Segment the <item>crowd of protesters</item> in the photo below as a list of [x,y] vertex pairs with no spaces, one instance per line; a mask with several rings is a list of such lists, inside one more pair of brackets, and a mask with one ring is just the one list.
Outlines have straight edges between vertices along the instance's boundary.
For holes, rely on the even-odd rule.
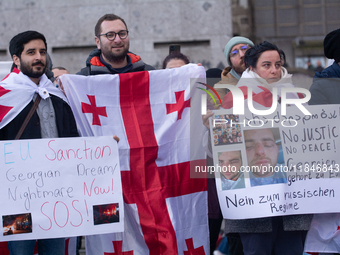
[[[21,110],[0,129],[0,140],[47,138],[62,137],[77,137],[78,133],[72,112],[62,91],[62,86],[59,82],[59,76],[68,73],[64,67],[56,67],[52,69],[52,61],[48,59],[46,38],[41,33],[34,31],[25,31],[13,37],[9,47],[13,62],[12,73],[20,74],[20,78],[9,76],[3,80],[2,85],[11,82],[20,82],[30,93],[22,104]],[[302,255],[304,251],[304,243],[313,215],[296,215],[272,217],[267,217],[259,219],[225,220],[224,229],[224,237],[218,250],[216,245],[221,229],[223,219],[217,196],[215,178],[208,180],[209,233],[211,254],[250,255],[254,254],[269,255]],[[207,77],[214,71],[215,75],[220,80],[216,84],[222,83],[237,86],[260,87],[271,93],[274,88],[295,86],[291,80],[292,75],[283,67],[286,60],[283,51],[273,44],[265,41],[255,45],[249,38],[237,36],[230,39],[225,46],[224,53],[228,66],[222,70],[207,70]],[[113,14],[106,14],[99,19],[95,27],[95,41],[97,48],[90,53],[86,61],[86,66],[76,74],[85,76],[107,74],[117,74],[142,71],[155,70],[155,68],[143,62],[140,56],[129,51],[129,33],[127,25],[123,19]],[[335,30],[327,35],[324,40],[324,48],[326,57],[335,60],[333,65],[323,70],[319,67],[316,77],[321,78],[340,77],[340,51],[337,43],[340,42],[340,30]],[[310,88],[312,97],[309,104],[338,104],[340,100],[340,86],[317,79]],[[243,142],[240,126],[226,127],[214,130],[216,138],[215,144],[223,145]],[[53,255],[64,254],[65,242],[63,238],[38,240],[39,254]],[[208,107],[212,110],[223,108],[231,108],[230,93],[227,89],[216,89],[217,93],[208,103]],[[36,240],[8,241],[8,247],[11,255],[32,254]],[[164,58],[162,69],[178,68],[189,63],[189,57],[179,52],[174,52]],[[35,91],[33,86],[47,87],[51,96],[45,100],[44,95]],[[208,111],[207,115],[203,116],[203,123],[209,128],[208,119],[214,115],[213,111]],[[221,104],[213,104],[218,95],[223,99]],[[255,148],[253,154],[267,154],[266,150],[259,151]],[[23,124],[30,111],[33,111],[31,118]],[[271,140],[275,140],[272,133],[266,131]],[[261,181],[268,183],[267,176],[261,177]],[[208,157],[207,164],[213,165],[212,159]],[[276,151],[276,146],[274,141],[273,150]],[[257,143],[256,139],[252,138],[253,143]],[[259,143],[256,148],[263,146]],[[275,160],[271,164],[278,164]]]

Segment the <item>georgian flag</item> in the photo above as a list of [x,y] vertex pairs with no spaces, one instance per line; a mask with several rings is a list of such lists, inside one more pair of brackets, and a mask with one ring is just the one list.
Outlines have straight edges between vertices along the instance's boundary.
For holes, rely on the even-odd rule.
[[196,87],[201,86],[190,78],[205,78],[205,69],[196,65],[190,64],[180,68],[115,75],[82,76],[74,75],[63,75],[61,79],[82,136],[117,135],[120,139],[119,150],[125,213],[124,232],[86,237],[86,254],[91,255],[110,255],[123,254],[127,255],[148,254],[156,255],[165,254],[209,254],[209,242],[207,209],[206,178],[191,178],[189,169],[197,165],[205,166],[205,154],[201,145],[204,129],[201,118],[201,90]]
[[39,94],[43,100],[47,98],[52,94],[57,96],[61,98],[66,102],[68,102],[64,94],[58,89],[52,83],[45,74],[41,78],[38,86],[27,76],[25,75],[17,69],[16,69],[3,79],[0,83],[0,129],[4,127],[20,113],[32,100],[35,93]]

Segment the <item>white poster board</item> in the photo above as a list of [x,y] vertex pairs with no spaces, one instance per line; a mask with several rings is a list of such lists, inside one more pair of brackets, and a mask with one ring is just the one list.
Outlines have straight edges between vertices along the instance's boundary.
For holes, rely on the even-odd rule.
[[51,139],[13,140],[0,142],[0,153],[1,175],[0,182],[1,198],[1,222],[3,231],[0,240],[4,241],[13,240],[52,238],[119,232],[124,231],[124,211],[118,154],[118,147],[116,141],[111,137],[83,137],[79,138],[61,138]]
[[[279,109],[269,116],[257,116],[247,112],[245,116],[232,115],[230,111],[216,111],[211,123],[211,136],[214,167],[206,170],[215,172],[217,189],[221,208],[224,218],[234,219],[258,218],[272,216],[302,214],[339,212],[340,186],[340,156],[340,105],[324,105],[320,106],[305,106],[313,115],[305,116],[297,107],[287,107],[287,116],[281,116]],[[267,166],[269,161],[275,161],[275,156],[277,161],[272,168],[268,168],[268,175],[260,171],[260,175],[254,171],[258,165]],[[221,178],[223,172],[228,172],[228,164],[236,169],[242,169],[236,180],[228,180],[234,173],[230,171]],[[275,143],[263,142],[259,145],[255,141],[263,139],[265,132]],[[267,156],[271,153],[277,155]],[[235,161],[230,161],[231,157]],[[250,166],[254,166],[252,171]],[[271,177],[268,177],[270,171]],[[272,149],[268,149],[272,145]]]

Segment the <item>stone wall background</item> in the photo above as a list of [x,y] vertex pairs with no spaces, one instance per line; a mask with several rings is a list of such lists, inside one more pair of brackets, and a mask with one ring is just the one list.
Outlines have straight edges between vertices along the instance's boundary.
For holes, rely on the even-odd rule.
[[48,50],[53,62],[53,66],[65,66],[71,73],[75,73],[85,66],[85,62],[88,55],[95,47],[94,36],[94,27],[98,19],[106,13],[113,13],[123,18],[127,23],[130,39],[130,51],[140,55],[145,62],[161,69],[162,60],[169,54],[169,45],[175,43],[181,44],[181,52],[189,57],[192,63],[201,63],[207,68],[219,67],[224,68],[227,64],[223,52],[225,45],[232,36],[232,28],[231,5],[230,0],[56,0],[0,0],[0,61],[10,61],[11,59],[8,49],[9,40],[18,33],[28,30],[36,30],[44,34],[47,40]]

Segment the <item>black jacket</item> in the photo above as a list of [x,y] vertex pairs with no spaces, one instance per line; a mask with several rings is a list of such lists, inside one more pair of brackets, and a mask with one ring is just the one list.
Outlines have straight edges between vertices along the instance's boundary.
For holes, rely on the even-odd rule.
[[144,71],[155,70],[155,68],[151,66],[144,63],[139,56],[133,53],[129,52],[128,55],[128,66],[125,67],[120,69],[116,69],[110,68],[110,69],[100,60],[101,51],[97,49],[94,49],[90,54],[86,61],[86,67],[81,69],[77,74],[79,75],[83,75],[87,76],[89,75],[108,74],[115,74],[133,72]]
[[[79,136],[78,133],[74,117],[70,107],[67,103],[57,96],[51,95],[51,98],[56,118],[56,123],[59,137],[75,137]],[[17,134],[23,122],[30,110],[33,104],[32,100],[13,120],[0,130],[0,140],[13,140]],[[36,111],[31,118],[24,131],[20,139],[32,139],[41,138],[40,120]]]
[[325,69],[321,72],[317,72],[314,77],[312,86],[310,87],[311,97],[310,101],[308,103],[309,105],[332,104],[340,104],[340,68],[339,64],[334,62],[333,64]]

